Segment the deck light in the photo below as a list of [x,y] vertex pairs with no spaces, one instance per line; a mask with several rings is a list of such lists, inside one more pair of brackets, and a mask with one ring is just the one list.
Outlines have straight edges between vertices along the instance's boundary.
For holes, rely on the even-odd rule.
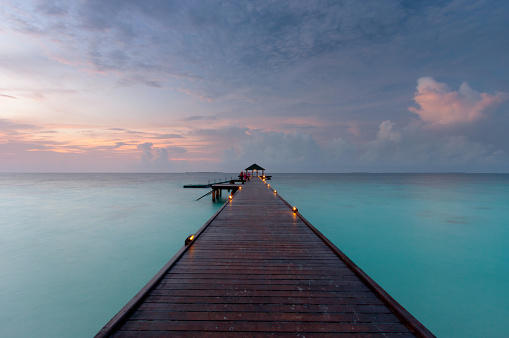
[[185,244],[186,246],[190,244],[194,239],[194,234],[190,235],[185,239]]
[[274,190],[275,195],[277,192],[277,190]]
[[270,184],[268,184],[269,189],[270,188]]
[[298,208],[297,207],[293,207],[293,212],[296,213],[298,212]]
[[232,200],[233,196],[231,195],[230,194],[229,199]]

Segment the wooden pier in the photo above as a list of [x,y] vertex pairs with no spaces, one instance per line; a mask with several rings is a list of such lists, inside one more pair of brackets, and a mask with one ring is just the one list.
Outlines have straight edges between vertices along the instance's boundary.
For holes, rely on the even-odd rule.
[[242,187],[195,235],[189,246],[184,246],[138,294],[98,333],[96,337],[120,336],[133,337],[178,335],[223,337],[228,336],[344,336],[435,337],[429,331],[330,242],[260,179],[254,178]]

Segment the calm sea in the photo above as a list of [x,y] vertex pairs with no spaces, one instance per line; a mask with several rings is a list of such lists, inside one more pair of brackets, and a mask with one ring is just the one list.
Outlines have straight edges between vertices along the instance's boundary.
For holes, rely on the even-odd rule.
[[[209,197],[196,201],[207,189],[182,189],[182,184],[193,184],[229,178],[235,174],[0,174],[0,337],[91,337],[181,248],[186,236],[198,230],[223,203],[212,203]],[[405,307],[439,337],[506,337],[509,311],[509,175],[451,174],[274,174],[271,184],[312,223]]]

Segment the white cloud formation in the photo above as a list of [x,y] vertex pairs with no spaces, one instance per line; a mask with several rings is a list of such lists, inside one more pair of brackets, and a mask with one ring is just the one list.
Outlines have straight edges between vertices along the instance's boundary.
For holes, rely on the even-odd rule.
[[497,92],[494,96],[487,93],[480,93],[474,90],[465,82],[462,83],[458,91],[451,91],[445,83],[438,82],[431,77],[423,77],[418,79],[417,91],[415,94],[414,100],[420,108],[410,107],[409,110],[419,116],[421,120],[430,125],[452,125],[462,123],[471,123],[484,117],[485,110],[496,105],[506,99],[506,94]]

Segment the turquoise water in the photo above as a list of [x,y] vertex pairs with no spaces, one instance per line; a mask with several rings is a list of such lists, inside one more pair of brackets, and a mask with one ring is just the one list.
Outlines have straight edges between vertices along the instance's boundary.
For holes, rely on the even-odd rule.
[[509,175],[425,174],[402,174],[291,175],[274,175],[273,185],[290,203],[298,206],[300,212],[399,302],[439,337],[505,337],[508,331],[509,300]]
[[[182,189],[183,184],[203,183],[236,175],[226,174],[0,174],[0,337],[91,337],[181,248],[185,236],[199,229],[222,204],[212,203],[210,197],[196,201],[207,189]],[[506,335],[505,319],[509,316],[509,230],[509,175],[333,174],[274,174],[272,185],[309,220],[404,306],[439,337],[497,337]]]
[[179,249],[187,236],[200,228],[222,204],[212,204],[210,198],[194,201],[206,191],[199,189],[182,189],[184,183],[202,183],[215,175],[185,174],[13,174],[0,174],[0,337],[89,337],[97,333],[104,324],[124,306]]

